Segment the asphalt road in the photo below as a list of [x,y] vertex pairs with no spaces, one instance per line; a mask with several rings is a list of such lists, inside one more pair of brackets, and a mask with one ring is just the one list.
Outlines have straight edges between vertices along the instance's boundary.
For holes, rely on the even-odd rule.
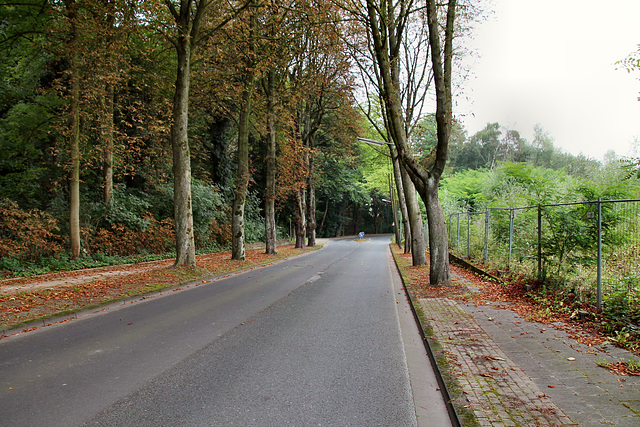
[[388,237],[375,237],[363,243],[348,239],[332,240],[320,251],[178,292],[168,292],[140,302],[113,306],[103,312],[83,315],[71,322],[3,339],[0,343],[0,425],[31,426],[111,425],[116,426],[221,426],[310,426],[378,426],[447,425],[446,412],[399,288],[388,256]]

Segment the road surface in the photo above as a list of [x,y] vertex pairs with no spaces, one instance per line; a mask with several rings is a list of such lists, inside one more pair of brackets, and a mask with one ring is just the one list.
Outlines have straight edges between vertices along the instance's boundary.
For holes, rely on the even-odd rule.
[[0,425],[33,426],[107,425],[112,426],[161,426],[178,425],[201,426],[308,426],[376,426],[449,425],[446,411],[391,262],[388,249],[389,237],[374,237],[362,243],[347,239],[331,240],[322,250],[178,292],[168,292],[140,302],[114,305],[104,312],[81,315],[77,320],[0,340]]

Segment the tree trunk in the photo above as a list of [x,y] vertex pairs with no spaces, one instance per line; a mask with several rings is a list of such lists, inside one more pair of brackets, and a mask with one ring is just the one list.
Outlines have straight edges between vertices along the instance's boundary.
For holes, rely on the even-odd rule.
[[446,220],[438,196],[438,185],[446,163],[451,125],[453,119],[452,112],[451,75],[452,69],[454,24],[456,12],[456,0],[449,0],[446,13],[445,39],[443,55],[440,46],[439,25],[437,9],[435,0],[427,0],[427,8],[430,44],[432,52],[432,61],[436,94],[436,113],[437,137],[436,156],[433,167],[424,185],[423,198],[428,208],[431,259],[430,266],[430,285],[440,285],[450,283],[449,254]]
[[405,236],[404,253],[407,254],[411,252],[411,231],[406,201],[404,193],[404,187],[402,181],[402,174],[397,151],[394,146],[389,146],[391,154],[395,181],[400,208]]
[[71,72],[71,88],[70,111],[71,119],[70,124],[71,134],[69,140],[70,161],[69,178],[69,211],[70,241],[71,259],[79,259],[81,246],[80,231],[80,166],[80,151],[79,147],[80,131],[80,93],[79,72],[77,66],[77,54],[74,52],[72,59]]
[[375,201],[372,205],[374,217],[374,234],[378,234],[379,232],[379,228],[382,217],[381,218],[382,213],[380,209],[380,206],[376,206],[376,205]]
[[[397,26],[397,22],[406,22],[410,11],[403,2],[399,3],[400,8],[397,14],[393,4],[389,3],[386,9],[377,8],[373,1],[367,1],[368,22],[373,44],[373,48],[382,84],[380,95],[387,113],[385,125],[398,151],[401,165],[405,168],[427,207],[430,229],[430,250],[438,252],[436,257],[432,256],[430,281],[431,285],[440,285],[448,283],[441,280],[449,277],[447,264],[441,264],[449,257],[444,255],[448,250],[446,227],[441,227],[440,223],[444,216],[438,199],[437,186],[446,164],[450,129],[452,120],[451,85],[451,74],[453,54],[453,39],[456,10],[456,0],[448,0],[446,16],[444,53],[440,46],[440,31],[442,20],[438,19],[438,6],[435,0],[427,0],[426,4],[433,75],[436,89],[436,105],[437,143],[434,155],[422,163],[418,163],[413,157],[408,141],[406,123],[401,104],[398,55],[404,33],[404,26]],[[409,212],[410,221],[414,223],[411,212]],[[434,232],[443,233],[439,236],[433,236]],[[412,232],[417,232],[416,228],[412,226]],[[405,196],[409,195],[405,187]]]
[[79,54],[78,50],[76,21],[77,15],[77,6],[75,0],[65,0],[64,2],[70,27],[69,34],[70,64],[69,87],[69,127],[70,131],[68,140],[69,158],[68,170],[69,204],[70,254],[72,259],[79,259],[81,246],[80,231],[80,147],[80,106],[81,92],[80,85]]
[[254,10],[251,10],[249,33],[249,57],[246,67],[246,72],[241,102],[238,124],[238,165],[236,175],[236,183],[232,208],[232,260],[246,260],[245,245],[245,233],[244,218],[245,204],[248,190],[249,176],[249,156],[248,152],[249,132],[249,122],[252,106],[253,89],[255,78],[255,66],[253,56],[255,48],[255,34],[257,17]]
[[236,181],[232,211],[232,260],[246,260],[245,247],[245,237],[244,216],[245,204],[247,195],[249,178],[248,143],[249,131],[249,119],[251,107],[253,78],[253,73],[251,71],[242,94],[242,103],[240,111],[238,129],[238,164],[236,176]]
[[450,282],[448,242],[446,220],[438,195],[438,183],[433,177],[428,181],[427,190],[425,196],[428,219],[429,240],[430,254],[430,284],[444,284]]
[[398,247],[402,247],[402,238],[401,234],[398,213],[398,200],[394,185],[393,180],[389,174],[389,184],[390,196],[392,208],[392,218],[394,226],[394,231],[396,243]]
[[267,100],[267,143],[266,166],[265,210],[265,252],[272,255],[277,253],[276,234],[275,209],[276,177],[276,148],[275,107],[275,70],[270,70],[268,75],[266,84]]
[[114,144],[114,90],[111,85],[107,85],[105,97],[101,97],[100,101],[103,113],[103,121],[101,129],[101,137],[104,145],[103,164],[103,202],[108,206],[112,205],[113,187]]
[[316,196],[315,192],[314,161],[313,153],[310,153],[308,163],[309,172],[308,183],[308,201],[307,230],[308,246],[312,247],[316,246],[316,229],[317,225],[316,218]]
[[412,266],[426,265],[426,250],[424,233],[421,213],[415,187],[407,172],[401,164],[401,172],[405,194],[405,198],[407,205],[407,210],[411,235],[411,242],[410,240],[412,259]]
[[294,220],[295,224],[295,229],[296,239],[295,248],[305,249],[306,219],[306,193],[305,189],[301,188],[296,191],[296,195],[295,218]]
[[189,40],[186,34],[180,34],[177,41],[177,58],[178,64],[173,109],[173,122],[171,130],[173,157],[174,189],[174,210],[176,241],[176,255],[175,266],[182,265],[195,266],[196,262],[191,193],[191,178],[190,151],[188,137],[188,114],[191,48]]

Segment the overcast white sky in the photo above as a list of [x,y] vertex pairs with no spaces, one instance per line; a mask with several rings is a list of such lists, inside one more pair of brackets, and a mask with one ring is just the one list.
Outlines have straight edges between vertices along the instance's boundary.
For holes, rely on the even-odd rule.
[[555,145],[572,154],[583,154],[601,161],[608,150],[613,149],[619,155],[629,155],[635,137],[640,138],[640,71],[630,74],[625,70],[616,68],[615,62],[623,59],[638,48],[640,41],[640,0],[489,0],[496,12],[474,30],[475,38],[471,43],[480,57],[471,61],[472,74],[454,101],[454,114],[462,121],[470,136],[485,127],[488,122],[498,122],[503,126],[518,130],[527,140],[532,141],[534,124],[539,123],[553,137]]

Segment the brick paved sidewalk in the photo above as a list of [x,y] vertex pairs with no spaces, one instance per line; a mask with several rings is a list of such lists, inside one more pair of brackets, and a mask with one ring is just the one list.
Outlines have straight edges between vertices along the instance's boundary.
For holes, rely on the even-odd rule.
[[451,363],[466,400],[460,403],[472,410],[480,426],[505,426],[568,425],[593,426],[611,425],[622,426],[640,426],[640,377],[617,377],[595,364],[599,358],[612,362],[629,359],[631,353],[609,346],[607,352],[598,352],[568,337],[566,333],[547,325],[525,321],[510,310],[459,302],[445,298],[430,298],[419,300],[430,327]]

